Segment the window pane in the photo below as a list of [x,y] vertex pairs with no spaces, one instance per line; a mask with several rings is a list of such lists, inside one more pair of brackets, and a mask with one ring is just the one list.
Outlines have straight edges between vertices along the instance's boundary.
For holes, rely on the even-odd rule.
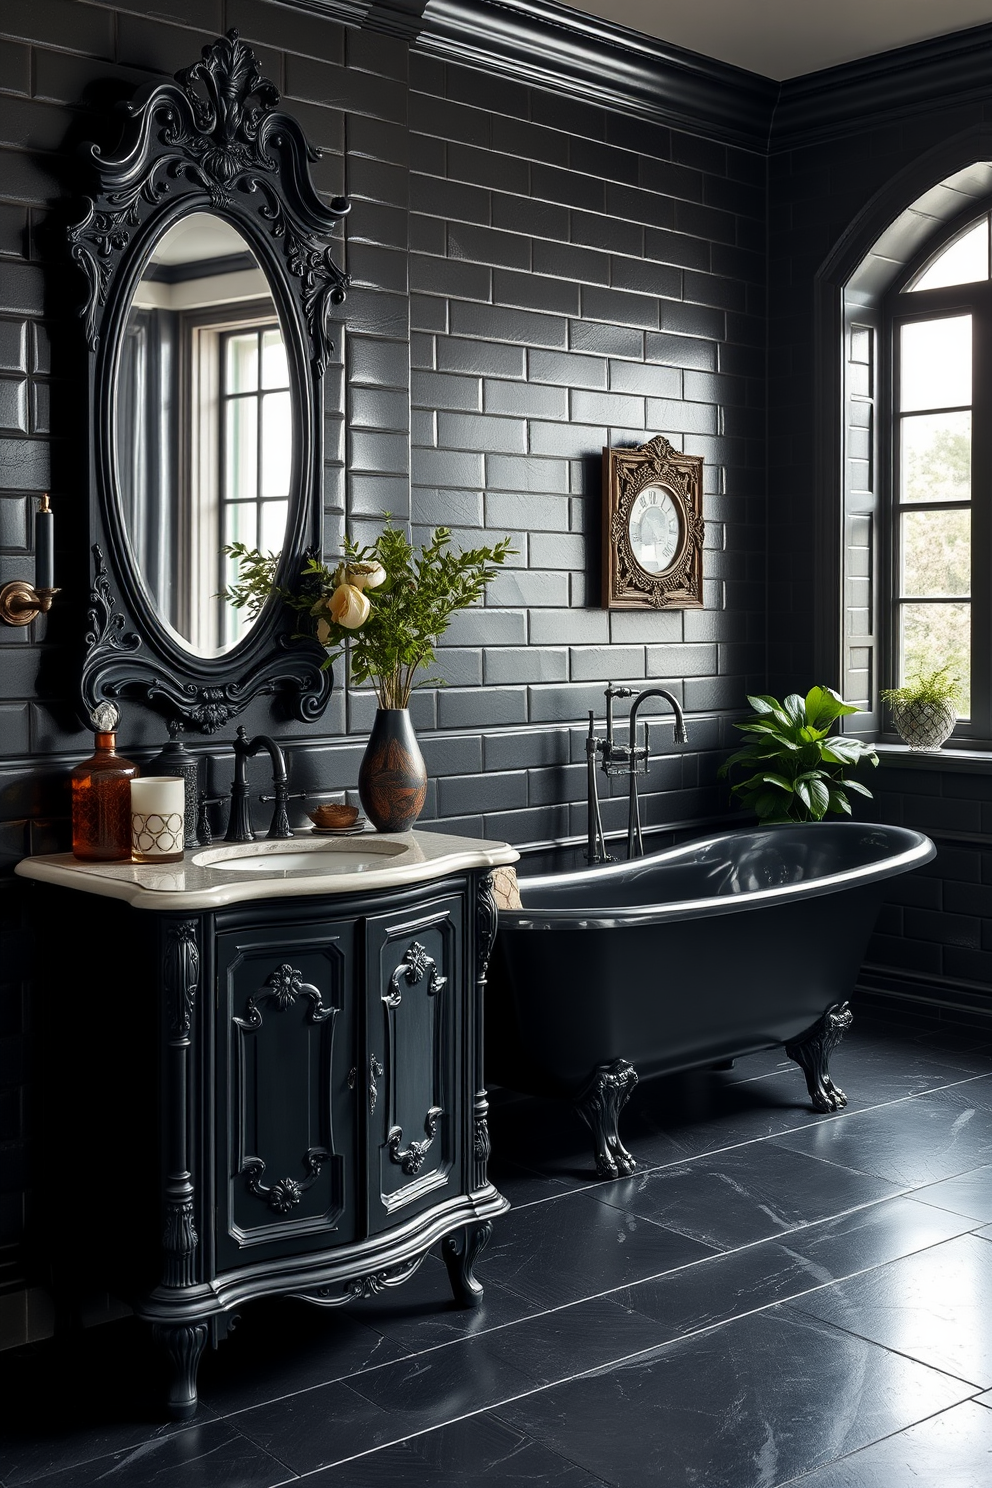
[[288,366],[285,347],[280,329],[276,328],[262,333],[262,386],[267,389],[274,388],[285,388],[289,386]]
[[262,477],[261,495],[267,497],[288,495],[292,449],[292,438],[290,424],[290,396],[288,392],[264,394],[262,401]]
[[971,315],[964,315],[901,325],[900,405],[901,411],[971,405]]
[[259,546],[263,552],[280,553],[284,544],[288,509],[288,501],[270,501],[262,504],[261,511],[261,528]]
[[247,392],[256,390],[258,385],[258,337],[255,330],[244,334],[234,335],[227,338],[226,389],[229,393]]
[[228,402],[226,412],[225,461],[225,481],[224,500],[255,498],[257,491],[257,403],[255,398],[246,398]]
[[[238,541],[253,549],[258,546],[257,513],[256,502],[245,502],[228,504],[224,509],[224,546]],[[226,560],[233,573],[237,571],[236,561],[229,558]]]
[[934,415],[916,415],[901,419],[901,482],[900,501],[908,502],[968,501],[971,493],[971,411]]
[[901,518],[901,546],[902,570],[901,595],[931,597],[943,596],[954,597],[971,595],[971,567],[970,512],[966,510],[906,511]]
[[908,604],[901,606],[900,685],[947,664],[961,680],[961,700],[957,708],[960,718],[970,717],[970,604]]
[[954,242],[940,255],[911,287],[915,291],[987,280],[989,276],[989,225],[986,217]]

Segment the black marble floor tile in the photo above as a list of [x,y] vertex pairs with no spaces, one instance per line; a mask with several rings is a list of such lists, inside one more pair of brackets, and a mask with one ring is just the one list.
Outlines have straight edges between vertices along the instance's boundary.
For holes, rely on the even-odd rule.
[[798,1226],[896,1194],[896,1187],[886,1181],[765,1142],[734,1148],[687,1163],[604,1185],[595,1195],[599,1201],[662,1225],[710,1246],[726,1249],[788,1232]]
[[275,1488],[306,1472],[316,1488],[472,1488],[547,1484],[551,1488],[785,1488],[983,1488],[992,1478],[987,1425],[992,1416],[992,1042],[975,1030],[865,1018],[856,1008],[855,1028],[835,1052],[831,1065],[851,1104],[827,1118],[811,1113],[801,1073],[776,1049],[750,1056],[731,1069],[640,1082],[620,1125],[643,1168],[633,1179],[604,1184],[594,1178],[588,1132],[569,1105],[492,1091],[493,1178],[516,1206],[498,1221],[476,1268],[487,1294],[477,1310],[456,1308],[440,1258],[433,1253],[408,1283],[346,1308],[324,1311],[277,1298],[247,1306],[231,1339],[201,1364],[201,1412],[192,1424],[163,1425],[164,1373],[147,1331],[133,1319],[0,1355],[0,1485],[81,1488],[104,1482],[127,1488]]
[[[489,1352],[513,1364],[537,1383],[557,1382],[657,1346],[668,1336],[654,1319],[612,1298],[597,1298],[545,1312],[488,1336]],[[685,1276],[681,1270],[674,1276]]]
[[359,1321],[355,1305],[327,1310],[286,1298],[273,1298],[246,1305],[235,1328],[216,1351],[207,1351],[200,1367],[199,1398],[220,1415],[343,1378],[364,1369],[403,1357],[410,1350]]
[[395,1443],[424,1429],[427,1424],[416,1413],[385,1409],[357,1394],[347,1383],[339,1382],[291,1395],[232,1415],[226,1419],[261,1449],[287,1462],[290,1476],[313,1471],[388,1444]]
[[992,1222],[992,1165],[987,1165],[971,1171],[916,1190],[913,1195],[914,1200],[934,1206],[987,1223]]
[[979,1488],[992,1482],[992,1412],[968,1400],[801,1478],[802,1488],[932,1488]]
[[797,1309],[971,1383],[978,1390],[992,1389],[992,1243],[974,1235],[964,1235],[868,1272],[799,1300]]
[[802,1132],[793,1132],[773,1139],[776,1145],[809,1154],[846,1167],[854,1167],[904,1187],[921,1186],[966,1172],[992,1161],[992,1113],[983,1107],[988,1082],[983,1078],[951,1091],[943,1090],[875,1110],[854,1113],[821,1122]]
[[484,1287],[484,1296],[477,1307],[463,1309],[453,1301],[446,1271],[440,1258],[431,1253],[411,1279],[395,1288],[388,1288],[376,1296],[356,1301],[352,1309],[355,1319],[384,1335],[389,1345],[405,1355],[474,1335],[478,1335],[512,1322],[536,1310],[536,1305],[517,1291],[508,1289],[488,1267],[488,1259],[515,1210],[494,1221],[493,1239],[476,1264],[476,1277]]
[[[130,1448],[74,1465],[43,1477],[44,1488],[94,1488],[99,1483],[119,1488],[211,1488],[271,1488],[299,1480],[296,1474],[225,1421],[207,1420],[168,1434],[138,1443]],[[4,1485],[36,1481],[29,1478],[8,1477]]]
[[[84,1464],[114,1454],[156,1450],[187,1427],[166,1421],[167,1377],[163,1358],[152,1344],[149,1330],[132,1317],[0,1354],[0,1397],[3,1407],[0,1429],[0,1480],[7,1488],[64,1472],[82,1474]],[[205,1424],[215,1419],[215,1412],[203,1406],[200,1419]]]
[[487,1413],[406,1440],[373,1453],[318,1472],[306,1479],[307,1488],[467,1488],[471,1485],[483,1485],[487,1488],[602,1488],[602,1481],[560,1455],[536,1444],[523,1433],[502,1424]]
[[555,1197],[575,1188],[585,1187],[596,1180],[591,1173],[587,1184],[576,1181],[567,1183],[503,1158],[495,1151],[489,1165],[489,1177],[500,1193],[506,1197],[514,1208]]
[[730,1325],[677,1342],[617,1368],[601,1370],[499,1408],[496,1416],[619,1488],[643,1488],[647,1484],[698,1484],[710,1488],[774,1488],[825,1462],[876,1441],[968,1396],[969,1386],[843,1332],[780,1310],[742,1319]]
[[913,1204],[909,1199],[897,1198],[796,1231],[781,1241],[770,1241],[721,1254],[672,1274],[622,1289],[611,1299],[655,1319],[663,1327],[665,1339],[672,1339],[802,1295],[835,1281],[936,1244],[963,1232],[969,1221]]
[[487,1336],[417,1354],[403,1361],[354,1376],[347,1382],[312,1389],[229,1418],[244,1434],[299,1473],[307,1473],[361,1453],[452,1422],[533,1390],[534,1380],[488,1348]]
[[478,1265],[477,1274],[486,1286],[494,1281],[542,1309],[587,1298],[607,1290],[679,1267],[714,1251],[709,1246],[654,1223],[620,1211],[581,1191],[511,1212],[494,1225],[492,1238]]

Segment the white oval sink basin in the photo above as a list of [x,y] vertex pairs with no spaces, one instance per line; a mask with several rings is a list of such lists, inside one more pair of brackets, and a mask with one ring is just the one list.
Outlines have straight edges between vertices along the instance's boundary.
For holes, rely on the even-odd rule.
[[304,842],[287,839],[220,846],[197,853],[192,860],[196,866],[229,871],[258,873],[272,877],[358,874],[384,868],[390,859],[409,851],[408,844],[373,840],[360,844],[353,840]]

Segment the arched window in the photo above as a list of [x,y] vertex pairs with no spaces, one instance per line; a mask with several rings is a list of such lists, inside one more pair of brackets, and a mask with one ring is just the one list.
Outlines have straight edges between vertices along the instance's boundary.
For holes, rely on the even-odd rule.
[[989,576],[992,571],[992,290],[989,216],[984,214],[913,260],[885,300],[885,342],[890,360],[890,397],[887,669],[893,685],[945,664],[961,678],[961,733],[983,740],[992,738]]
[[[885,739],[889,725],[879,690],[900,685],[917,673],[946,665],[961,678],[963,698],[954,746],[992,747],[992,152],[940,179],[927,178],[926,162],[905,173],[904,182],[923,192],[887,218],[901,185],[895,181],[819,271],[821,334],[835,335],[838,288],[843,330],[840,409],[823,400],[823,427],[841,411],[838,446],[843,497],[842,528],[837,527],[841,612],[833,637],[840,643],[839,670],[843,693],[863,711],[850,724],[857,732]],[[819,484],[826,522],[838,487],[829,478]],[[825,608],[821,647],[829,665],[832,642]]]

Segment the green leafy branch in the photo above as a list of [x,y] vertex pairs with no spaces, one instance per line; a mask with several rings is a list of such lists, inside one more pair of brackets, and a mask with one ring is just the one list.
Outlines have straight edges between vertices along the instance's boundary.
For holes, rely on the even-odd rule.
[[[482,548],[452,551],[450,529],[440,526],[420,549],[415,548],[402,530],[388,522],[373,544],[362,546],[346,536],[343,559],[333,570],[312,557],[306,562],[296,592],[279,589],[273,584],[278,558],[234,544],[226,550],[239,561],[239,580],[226,591],[228,601],[255,616],[272,593],[309,619],[310,629],[327,651],[326,667],[347,653],[354,684],[371,683],[383,708],[406,708],[417,672],[435,664],[437,646],[455,612],[475,604],[513,551],[509,537]],[[416,685],[439,684],[439,679],[426,677]]]
[[780,701],[766,694],[748,697],[754,714],[736,727],[750,738],[720,768],[721,777],[736,771],[743,775],[730,786],[745,808],[754,812],[762,822],[819,821],[828,813],[851,815],[848,791],[869,797],[872,793],[850,774],[862,762],[878,765],[875,748],[858,740],[829,733],[838,718],[858,712],[829,687],[816,686],[803,697],[795,693]]

